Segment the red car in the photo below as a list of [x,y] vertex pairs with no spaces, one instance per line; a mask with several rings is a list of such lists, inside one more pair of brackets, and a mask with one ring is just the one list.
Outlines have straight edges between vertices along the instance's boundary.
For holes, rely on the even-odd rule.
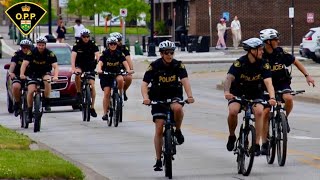
[[[51,106],[72,106],[73,109],[78,109],[79,106],[76,94],[75,80],[75,76],[70,72],[71,66],[71,61],[70,63],[71,55],[71,46],[66,43],[46,43],[47,48],[54,52],[57,57],[59,68],[59,72],[58,81],[52,84],[52,89],[50,97],[51,98],[50,102]],[[13,113],[13,97],[11,87],[12,82],[7,73],[6,79],[7,99],[7,108],[9,113]],[[4,69],[9,70],[10,64],[4,65]]]

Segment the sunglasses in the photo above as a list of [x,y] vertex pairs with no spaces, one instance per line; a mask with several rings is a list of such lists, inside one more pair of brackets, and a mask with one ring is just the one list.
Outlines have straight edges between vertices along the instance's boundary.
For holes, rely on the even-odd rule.
[[113,46],[117,45],[117,43],[109,43],[109,45]]
[[23,46],[20,48],[25,49],[29,49],[29,46]]
[[89,38],[91,36],[82,36],[82,38]]
[[174,53],[174,51],[165,51],[164,54],[166,55],[170,55],[168,54],[173,55]]

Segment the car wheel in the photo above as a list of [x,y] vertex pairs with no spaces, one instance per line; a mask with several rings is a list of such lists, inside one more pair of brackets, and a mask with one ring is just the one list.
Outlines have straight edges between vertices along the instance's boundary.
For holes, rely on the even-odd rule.
[[13,101],[10,97],[8,91],[7,94],[7,108],[9,113],[13,113],[14,111],[13,105]]

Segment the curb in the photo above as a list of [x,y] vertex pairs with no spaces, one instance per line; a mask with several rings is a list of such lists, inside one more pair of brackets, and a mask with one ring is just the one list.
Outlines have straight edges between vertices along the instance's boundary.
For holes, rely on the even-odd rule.
[[103,176],[92,169],[77,161],[76,161],[69,157],[65,155],[53,148],[46,145],[46,144],[36,141],[38,142],[36,142],[40,150],[41,149],[48,150],[58,156],[72,163],[78,167],[82,170],[85,176],[84,179],[87,180],[111,180],[108,178]]

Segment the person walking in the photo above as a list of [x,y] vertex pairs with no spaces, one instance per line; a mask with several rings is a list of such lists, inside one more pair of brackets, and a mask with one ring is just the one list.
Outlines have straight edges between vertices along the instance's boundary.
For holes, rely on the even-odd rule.
[[233,45],[235,49],[238,49],[239,44],[241,40],[241,26],[240,21],[239,21],[237,16],[235,16],[233,21],[231,23],[231,28],[233,40]]
[[81,30],[85,29],[85,26],[82,24],[80,19],[76,19],[75,22],[76,23],[73,28],[74,28],[74,35],[76,40],[81,40],[81,36],[80,34]]
[[66,31],[66,29],[63,21],[60,21],[56,31],[57,35],[57,42],[62,43],[64,42]]
[[222,17],[217,25],[218,37],[217,46],[216,44],[216,49],[227,49],[226,46],[224,38],[224,35],[227,28],[226,25],[225,21]]

